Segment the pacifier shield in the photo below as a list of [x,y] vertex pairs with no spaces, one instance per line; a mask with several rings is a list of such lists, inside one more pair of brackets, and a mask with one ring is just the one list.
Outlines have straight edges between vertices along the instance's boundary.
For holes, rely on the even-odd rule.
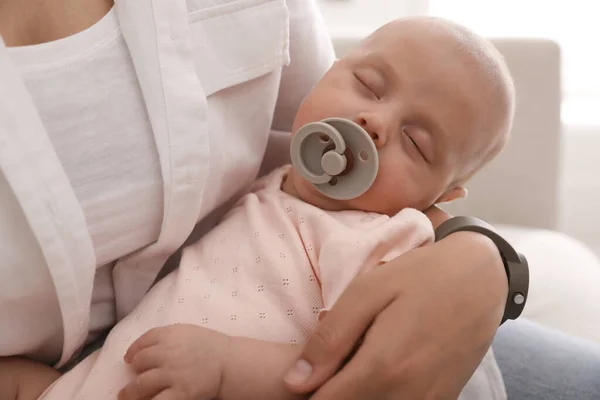
[[[359,125],[349,120],[341,118],[330,118],[320,122],[310,123],[300,128],[293,137],[290,149],[292,164],[302,177],[313,184],[318,191],[331,198],[339,200],[346,200],[358,197],[369,189],[377,176],[378,168],[378,154],[374,142],[366,131]],[[346,170],[348,164],[345,154],[347,148],[352,152],[354,159],[350,169]],[[335,147],[331,150],[332,142]]]

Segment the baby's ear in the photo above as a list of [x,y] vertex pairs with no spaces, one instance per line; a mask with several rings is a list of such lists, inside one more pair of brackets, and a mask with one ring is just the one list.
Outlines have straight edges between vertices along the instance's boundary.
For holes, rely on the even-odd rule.
[[436,200],[436,204],[442,203],[446,203],[454,201],[454,200],[467,197],[468,193],[468,192],[464,187],[460,186],[457,186],[451,189],[450,189],[443,194]]

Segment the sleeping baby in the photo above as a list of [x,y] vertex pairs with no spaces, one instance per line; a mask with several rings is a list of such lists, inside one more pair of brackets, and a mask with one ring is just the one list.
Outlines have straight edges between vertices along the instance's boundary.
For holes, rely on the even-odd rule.
[[[280,372],[287,369],[299,353],[298,349],[315,327],[321,312],[328,309],[357,275],[367,273],[403,253],[433,242],[433,227],[423,211],[433,205],[463,197],[467,180],[501,151],[509,135],[514,109],[514,91],[512,81],[502,58],[490,43],[464,28],[442,19],[415,18],[392,21],[369,36],[349,55],[337,61],[305,99],[295,118],[294,133],[306,124],[334,117],[348,119],[364,129],[377,151],[379,166],[377,176],[367,191],[355,198],[337,201],[319,191],[292,166],[284,166],[258,181],[210,233],[184,250],[179,267],[155,285],[138,307],[109,333],[105,345],[59,379],[53,369],[14,358],[2,361],[0,379],[0,400],[134,399],[178,399],[295,398],[285,391]],[[263,346],[262,341],[281,343],[279,352]]]

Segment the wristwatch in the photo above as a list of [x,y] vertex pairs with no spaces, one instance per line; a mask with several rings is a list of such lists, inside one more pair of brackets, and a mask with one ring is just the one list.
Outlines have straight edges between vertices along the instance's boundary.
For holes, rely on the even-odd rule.
[[502,258],[507,276],[509,289],[503,318],[501,324],[502,324],[508,319],[516,319],[522,312],[527,300],[529,285],[529,270],[528,263],[525,256],[516,251],[509,243],[496,232],[492,226],[481,220],[473,217],[460,216],[451,218],[440,225],[435,232],[435,241],[438,241],[453,233],[461,231],[469,231],[482,234],[489,238],[497,247]]

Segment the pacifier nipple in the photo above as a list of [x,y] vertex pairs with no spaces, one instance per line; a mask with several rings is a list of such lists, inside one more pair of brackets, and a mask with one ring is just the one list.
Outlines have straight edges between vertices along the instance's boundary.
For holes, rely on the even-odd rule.
[[327,151],[322,157],[321,161],[321,165],[325,173],[331,176],[336,176],[341,174],[346,171],[347,164],[347,160],[345,156],[334,151]]
[[[290,150],[291,154],[292,164],[302,177],[312,183],[320,192],[333,199],[344,200],[355,198],[367,191],[376,178],[378,169],[378,154],[374,143],[366,131],[359,125],[350,120],[339,118],[330,118],[320,122],[310,123],[300,128],[297,133],[293,136]],[[350,153],[352,157],[350,164],[347,157]]]

